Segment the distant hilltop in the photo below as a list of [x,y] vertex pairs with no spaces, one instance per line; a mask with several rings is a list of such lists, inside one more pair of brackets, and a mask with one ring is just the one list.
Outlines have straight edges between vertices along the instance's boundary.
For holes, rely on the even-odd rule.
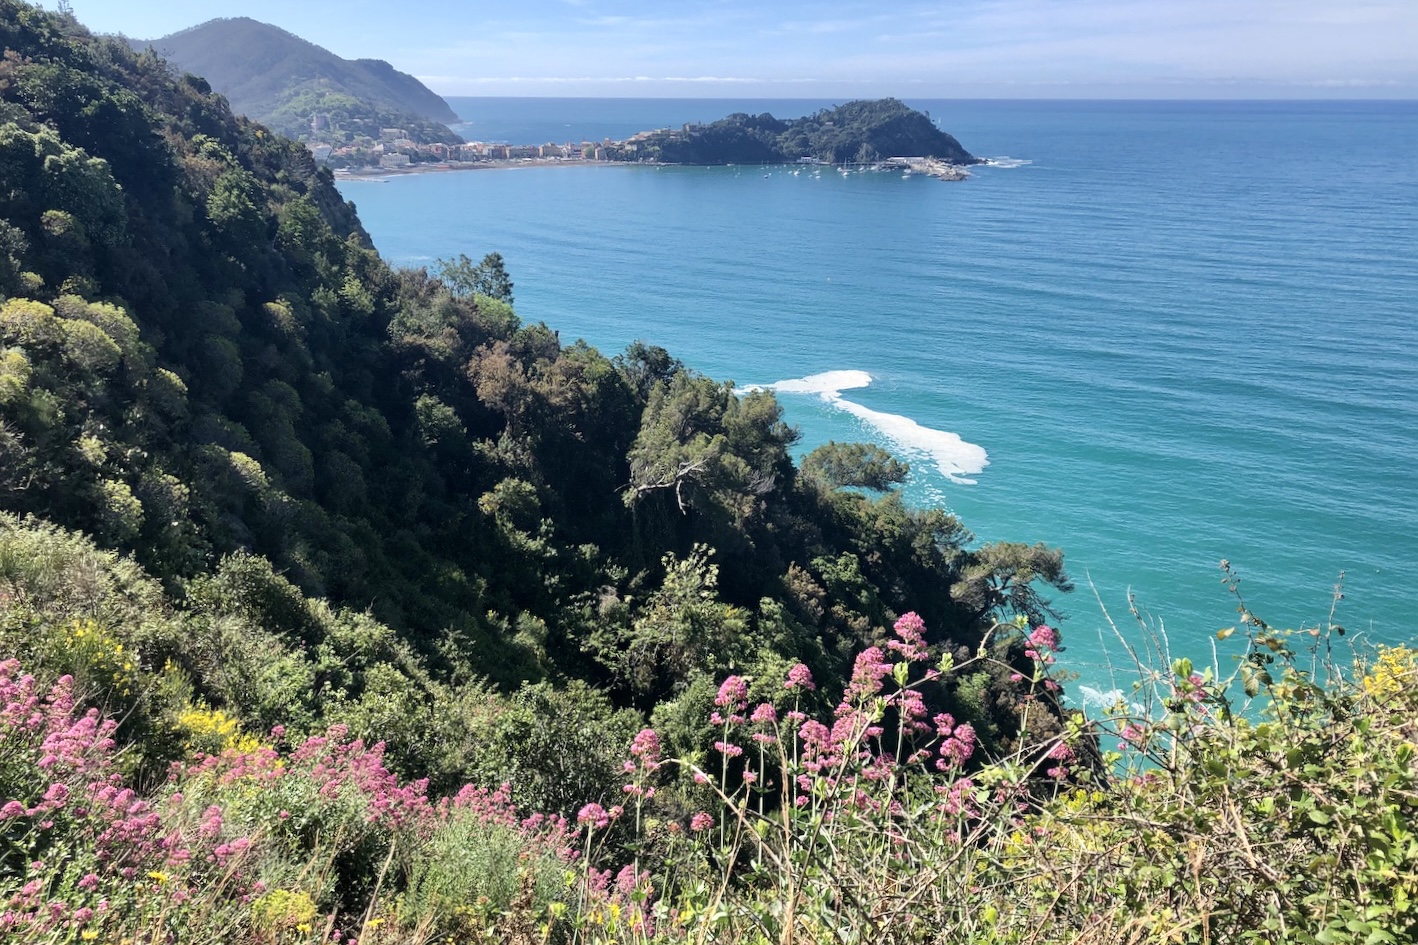
[[383,129],[397,128],[415,143],[458,143],[462,140],[445,125],[460,119],[444,100],[411,75],[398,71],[382,60],[347,60],[277,27],[248,18],[215,19],[159,39],[129,41],[139,52],[149,46],[179,69],[205,78],[214,91],[226,96],[233,109],[295,139],[340,144],[363,136],[378,140]]
[[932,158],[946,165],[968,165],[983,162],[964,149],[954,137],[936,127],[928,115],[894,98],[859,100],[796,119],[779,119],[767,113],[755,116],[740,112],[709,124],[688,124],[677,130],[665,129],[643,132],[608,148],[608,160],[708,165],[790,163],[804,160],[831,163],[874,163],[897,157]]

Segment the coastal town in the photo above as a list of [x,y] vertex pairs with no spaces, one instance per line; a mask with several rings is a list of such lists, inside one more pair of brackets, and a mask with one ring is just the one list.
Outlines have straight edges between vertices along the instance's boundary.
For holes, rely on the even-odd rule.
[[331,166],[338,173],[409,170],[424,167],[485,164],[496,162],[541,160],[556,161],[607,161],[610,149],[620,146],[634,150],[636,141],[622,142],[610,141],[531,145],[514,145],[476,141],[459,144],[414,141],[403,128],[382,128],[378,141],[365,138],[350,144],[337,146],[312,140],[307,145],[317,162]]
[[[646,145],[686,140],[700,132],[704,126],[689,122],[679,129],[663,128],[639,132],[628,139],[516,145],[477,141],[454,143],[416,141],[402,128],[381,128],[379,139],[361,138],[350,144],[334,145],[313,139],[306,143],[316,161],[331,167],[337,177],[382,177],[387,175],[538,164],[543,165],[602,163],[669,163],[659,159],[660,150]],[[843,162],[879,170],[896,170],[933,176],[943,180],[961,180],[969,176],[964,166],[928,157],[896,156],[871,161]],[[803,165],[831,165],[813,157],[800,157],[795,163]],[[319,135],[318,117],[312,123],[312,131]]]

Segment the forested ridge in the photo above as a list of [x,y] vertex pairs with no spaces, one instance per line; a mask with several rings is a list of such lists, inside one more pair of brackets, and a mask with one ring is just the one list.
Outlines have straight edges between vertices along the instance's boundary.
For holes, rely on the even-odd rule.
[[181,69],[204,77],[218,93],[227,97],[233,109],[287,135],[304,138],[312,135],[312,119],[320,115],[322,141],[350,140],[360,134],[378,140],[382,128],[400,128],[418,143],[459,143],[463,140],[446,126],[460,120],[444,100],[411,75],[399,71],[383,60],[348,60],[274,26],[245,17],[214,19],[164,37],[129,41],[138,53],[150,47]]
[[[866,482],[819,456],[797,470],[789,453],[796,436],[770,393],[742,393],[690,370],[666,351],[638,344],[611,359],[513,311],[510,282],[478,284],[468,258],[436,275],[386,266],[353,213],[303,148],[235,115],[195,77],[174,75],[158,57],[87,33],[73,21],[6,0],[0,153],[4,168],[1,339],[4,346],[0,488],[12,536],[52,522],[133,559],[160,586],[173,619],[224,628],[219,662],[205,631],[180,633],[144,658],[182,668],[199,698],[266,725],[285,720],[292,698],[309,719],[330,722],[396,694],[416,706],[391,729],[378,729],[411,773],[446,768],[451,783],[465,775],[442,749],[422,755],[421,731],[436,700],[469,680],[506,694],[525,684],[580,685],[598,707],[671,714],[728,670],[764,675],[802,660],[824,681],[846,681],[852,656],[909,608],[923,613],[941,652],[973,652],[991,621],[1017,613],[1043,618],[1042,585],[1068,586],[1056,550],[974,543],[951,514],[906,506],[890,481]],[[1005,741],[1017,708],[1003,668],[932,696]],[[357,622],[384,649],[344,652],[342,622]],[[341,672],[326,679],[318,654],[333,647]],[[870,457],[825,449],[861,468]]]
[[430,271],[390,268],[307,149],[237,115],[198,78],[19,0],[0,0],[0,850],[0,938],[18,943],[385,945],[488,943],[839,945],[1209,942],[1400,943],[1418,938],[1418,652],[1404,646],[1344,655],[1335,623],[1284,633],[1248,610],[1229,565],[1222,575],[1239,604],[1237,663],[1207,666],[1167,654],[1093,718],[1066,707],[1049,595],[1071,587],[1056,548],[977,542],[953,515],[904,503],[905,464],[873,445],[826,443],[794,462],[795,435],[770,392],[740,392],[643,343],[609,358],[519,314],[501,256],[457,253]]

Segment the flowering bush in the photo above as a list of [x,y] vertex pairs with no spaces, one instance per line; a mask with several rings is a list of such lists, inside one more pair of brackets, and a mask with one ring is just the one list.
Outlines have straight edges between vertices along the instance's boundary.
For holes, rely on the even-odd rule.
[[[382,748],[351,737],[341,726],[291,743],[278,726],[263,745],[218,710],[190,710],[182,727],[214,749],[174,765],[165,784],[143,795],[126,784],[113,720],[78,704],[71,676],[44,685],[13,660],[0,662],[0,925],[7,942],[244,942],[253,945],[422,945],[440,942],[731,943],[901,942],[1405,942],[1418,934],[1418,654],[1406,647],[1382,648],[1351,675],[1317,663],[1304,669],[1291,640],[1256,621],[1240,667],[1228,676],[1181,659],[1141,680],[1132,698],[1098,720],[1068,715],[1052,737],[1028,740],[1035,712],[1057,719],[1053,671],[1060,636],[1051,626],[1000,626],[1030,660],[1016,751],[987,758],[972,724],[930,707],[932,688],[947,675],[976,673],[990,657],[932,663],[924,623],[908,613],[883,645],[864,649],[834,711],[814,718],[799,700],[815,686],[805,666],[793,666],[773,685],[729,674],[706,709],[716,733],[708,764],[667,756],[659,733],[644,727],[624,745],[623,786],[613,806],[589,800],[572,820],[516,810],[510,785],[467,789],[435,802],[422,781],[403,781],[386,768]],[[750,693],[773,690],[784,701],[751,703]],[[677,807],[689,795],[711,799],[701,807]]]

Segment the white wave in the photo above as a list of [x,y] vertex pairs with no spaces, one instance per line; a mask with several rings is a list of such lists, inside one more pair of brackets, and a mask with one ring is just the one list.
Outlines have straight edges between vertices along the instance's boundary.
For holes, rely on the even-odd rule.
[[871,375],[865,371],[853,370],[837,370],[820,373],[797,379],[781,381],[766,386],[774,392],[828,395],[834,395],[843,390],[868,387],[872,381]]
[[1085,685],[1080,685],[1078,689],[1084,705],[1100,708],[1109,708],[1123,701],[1123,693],[1121,689],[1113,689],[1105,692]]
[[1084,685],[1078,685],[1078,690],[1084,708],[1092,708],[1102,710],[1109,710],[1121,705],[1124,710],[1136,716],[1144,715],[1146,710],[1144,706],[1134,701],[1126,701],[1123,690],[1116,688],[1105,691]]
[[1015,168],[1032,164],[1032,160],[1015,158],[1006,156],[985,158],[985,165],[990,167],[1009,168]]
[[873,381],[869,373],[856,370],[837,370],[764,385],[777,393],[815,394],[831,405],[856,417],[873,427],[902,452],[928,458],[947,479],[960,484],[974,484],[975,480],[967,477],[980,473],[988,464],[988,454],[984,448],[964,440],[956,433],[925,427],[908,417],[874,410],[841,397],[842,390],[865,388]]

